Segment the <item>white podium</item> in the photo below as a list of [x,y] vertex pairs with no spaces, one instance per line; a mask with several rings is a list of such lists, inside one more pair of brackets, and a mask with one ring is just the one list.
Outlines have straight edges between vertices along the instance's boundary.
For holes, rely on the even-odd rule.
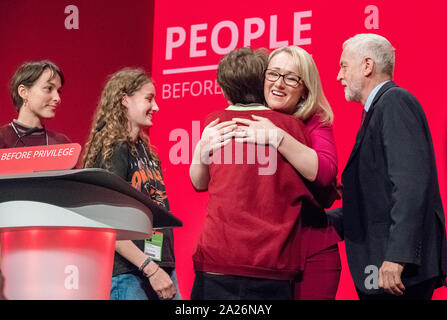
[[134,240],[147,238],[152,233],[152,227],[176,227],[182,225],[181,221],[154,203],[149,198],[133,188],[124,180],[109,172],[101,169],[83,169],[79,170],[40,172],[29,174],[0,176],[0,228],[2,243],[2,272],[5,278],[5,296],[9,299],[109,299],[115,244],[115,240]]

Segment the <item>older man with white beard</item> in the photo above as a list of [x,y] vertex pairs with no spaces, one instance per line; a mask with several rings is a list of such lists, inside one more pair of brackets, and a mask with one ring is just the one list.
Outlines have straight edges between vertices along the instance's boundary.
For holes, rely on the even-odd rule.
[[343,191],[343,207],[329,212],[330,219],[344,237],[349,267],[360,299],[431,299],[434,289],[442,285],[447,272],[447,257],[444,215],[439,191],[433,145],[427,121],[422,107],[413,95],[393,82],[394,62],[394,49],[388,40],[376,34],[359,34],[344,42],[337,79],[344,86],[346,101],[361,102],[363,109],[362,123],[349,159],[342,175]]

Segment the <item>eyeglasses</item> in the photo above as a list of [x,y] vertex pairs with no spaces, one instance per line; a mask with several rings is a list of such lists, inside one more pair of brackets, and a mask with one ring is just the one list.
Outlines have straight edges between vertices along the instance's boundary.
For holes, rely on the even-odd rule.
[[270,69],[266,69],[265,72],[265,79],[272,82],[276,82],[282,76],[285,83],[285,84],[292,87],[297,87],[301,80],[301,77],[294,74],[281,74],[274,70]]

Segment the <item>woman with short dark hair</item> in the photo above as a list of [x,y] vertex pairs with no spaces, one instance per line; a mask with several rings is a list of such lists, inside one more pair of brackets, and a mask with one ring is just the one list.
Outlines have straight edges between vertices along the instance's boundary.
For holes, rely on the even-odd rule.
[[13,104],[18,113],[18,117],[9,123],[0,128],[0,148],[8,148],[30,146],[58,144],[70,143],[70,141],[65,135],[45,129],[45,121],[55,117],[56,110],[61,102],[60,93],[60,89],[64,83],[64,77],[62,72],[59,67],[50,61],[44,60],[45,61],[28,62],[24,63],[17,69],[10,82],[10,92]]

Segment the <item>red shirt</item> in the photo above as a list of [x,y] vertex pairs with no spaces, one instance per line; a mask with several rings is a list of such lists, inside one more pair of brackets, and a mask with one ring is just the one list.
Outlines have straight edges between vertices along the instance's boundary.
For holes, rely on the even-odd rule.
[[[198,271],[212,272],[251,277],[286,280],[293,279],[302,268],[304,261],[300,252],[306,252],[301,248],[300,231],[301,225],[299,217],[304,201],[315,203],[314,199],[298,172],[273,147],[267,147],[272,156],[270,164],[276,161],[276,169],[272,174],[261,175],[259,170],[262,166],[258,158],[252,165],[247,160],[246,155],[251,153],[256,146],[252,144],[244,144],[244,163],[236,163],[235,151],[242,145],[233,141],[228,147],[232,152],[229,163],[213,163],[209,164],[210,180],[208,187],[209,199],[204,226],[193,256],[194,268]],[[222,121],[230,120],[235,117],[250,118],[252,114],[268,118],[277,126],[285,130],[299,141],[307,145],[309,144],[302,122],[295,117],[270,110],[258,110],[248,109],[244,111],[225,110],[213,113],[206,118],[205,125],[218,118]],[[227,154],[225,149],[220,160]],[[215,155],[213,160],[220,158]]]

